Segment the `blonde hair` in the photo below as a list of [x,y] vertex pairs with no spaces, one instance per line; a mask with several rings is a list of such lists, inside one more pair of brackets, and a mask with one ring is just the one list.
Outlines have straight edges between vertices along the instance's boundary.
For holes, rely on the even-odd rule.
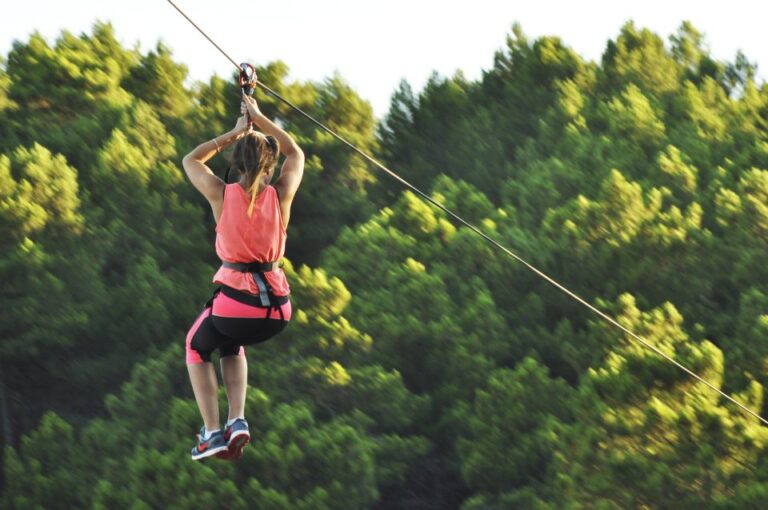
[[245,175],[246,192],[250,198],[250,203],[247,211],[248,217],[252,215],[255,200],[259,190],[258,182],[261,176],[271,171],[277,163],[279,158],[279,146],[277,140],[271,136],[261,136],[255,132],[251,132],[236,142],[231,159],[232,165]]

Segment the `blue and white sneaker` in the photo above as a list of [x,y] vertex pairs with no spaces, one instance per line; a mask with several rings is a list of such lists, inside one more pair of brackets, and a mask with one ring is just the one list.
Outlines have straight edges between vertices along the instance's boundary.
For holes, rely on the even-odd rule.
[[231,460],[237,459],[241,457],[244,446],[249,443],[250,439],[249,426],[245,419],[237,418],[233,424],[226,427],[224,432],[223,437],[227,442],[227,451],[222,451],[217,454],[217,458]]
[[205,431],[205,427],[203,427],[198,435],[198,442],[195,448],[192,449],[191,454],[193,460],[199,460],[222,452],[228,450],[228,446],[227,441],[221,431],[213,432],[208,439],[203,440],[203,435]]

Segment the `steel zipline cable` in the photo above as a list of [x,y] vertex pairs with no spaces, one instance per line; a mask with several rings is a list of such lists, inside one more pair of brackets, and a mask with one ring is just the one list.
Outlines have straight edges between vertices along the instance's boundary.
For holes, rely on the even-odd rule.
[[[464,219],[407,181],[375,159],[345,139],[316,119],[260,81],[256,80],[255,84],[312,122],[351,149],[376,167],[383,171],[428,202],[471,230],[493,246],[519,262],[531,271],[552,285],[611,325],[622,331],[634,340],[668,361],[692,377],[757,419],[764,424],[768,426],[768,420],[720,389],[643,338],[591,304],[569,289],[531,264],[468,221]],[[171,0],[166,0],[240,71],[240,66]]]

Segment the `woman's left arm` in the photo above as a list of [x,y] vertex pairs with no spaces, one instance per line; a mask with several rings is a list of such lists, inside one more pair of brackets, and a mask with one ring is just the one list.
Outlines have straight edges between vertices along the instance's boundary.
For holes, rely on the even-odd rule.
[[182,164],[185,172],[194,186],[209,202],[214,210],[214,214],[217,220],[223,199],[223,192],[225,184],[205,163],[219,152],[245,135],[251,129],[247,116],[239,118],[234,128],[228,132],[200,144],[182,159]]

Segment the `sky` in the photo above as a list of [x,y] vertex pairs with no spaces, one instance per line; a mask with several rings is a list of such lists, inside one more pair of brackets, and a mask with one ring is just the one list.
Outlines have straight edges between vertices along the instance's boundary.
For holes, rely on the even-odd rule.
[[[623,24],[630,20],[667,38],[687,19],[704,34],[714,58],[732,60],[739,49],[758,66],[758,78],[764,81],[768,67],[768,46],[764,30],[768,1],[731,0],[727,4],[706,0],[650,0],[626,2],[619,0],[540,0],[527,2],[487,0],[462,1],[446,0],[282,0],[270,2],[259,0],[173,0],[235,60],[261,65],[280,59],[289,65],[293,79],[320,81],[338,72],[360,95],[371,103],[377,118],[387,113],[391,95],[403,78],[418,92],[433,72],[449,77],[460,69],[468,79],[476,79],[492,66],[495,51],[502,49],[513,24],[518,21],[529,38],[555,34],[586,59],[598,61],[609,39],[615,39]],[[26,41],[35,30],[53,44],[64,29],[74,34],[89,33],[96,20],[112,23],[118,39],[125,47],[138,47],[143,54],[153,49],[160,40],[171,49],[175,60],[189,67],[190,79],[206,81],[213,75],[229,76],[235,67],[165,0],[112,1],[108,0],[42,0],[14,2],[0,16],[0,54],[6,57],[14,41]]]

